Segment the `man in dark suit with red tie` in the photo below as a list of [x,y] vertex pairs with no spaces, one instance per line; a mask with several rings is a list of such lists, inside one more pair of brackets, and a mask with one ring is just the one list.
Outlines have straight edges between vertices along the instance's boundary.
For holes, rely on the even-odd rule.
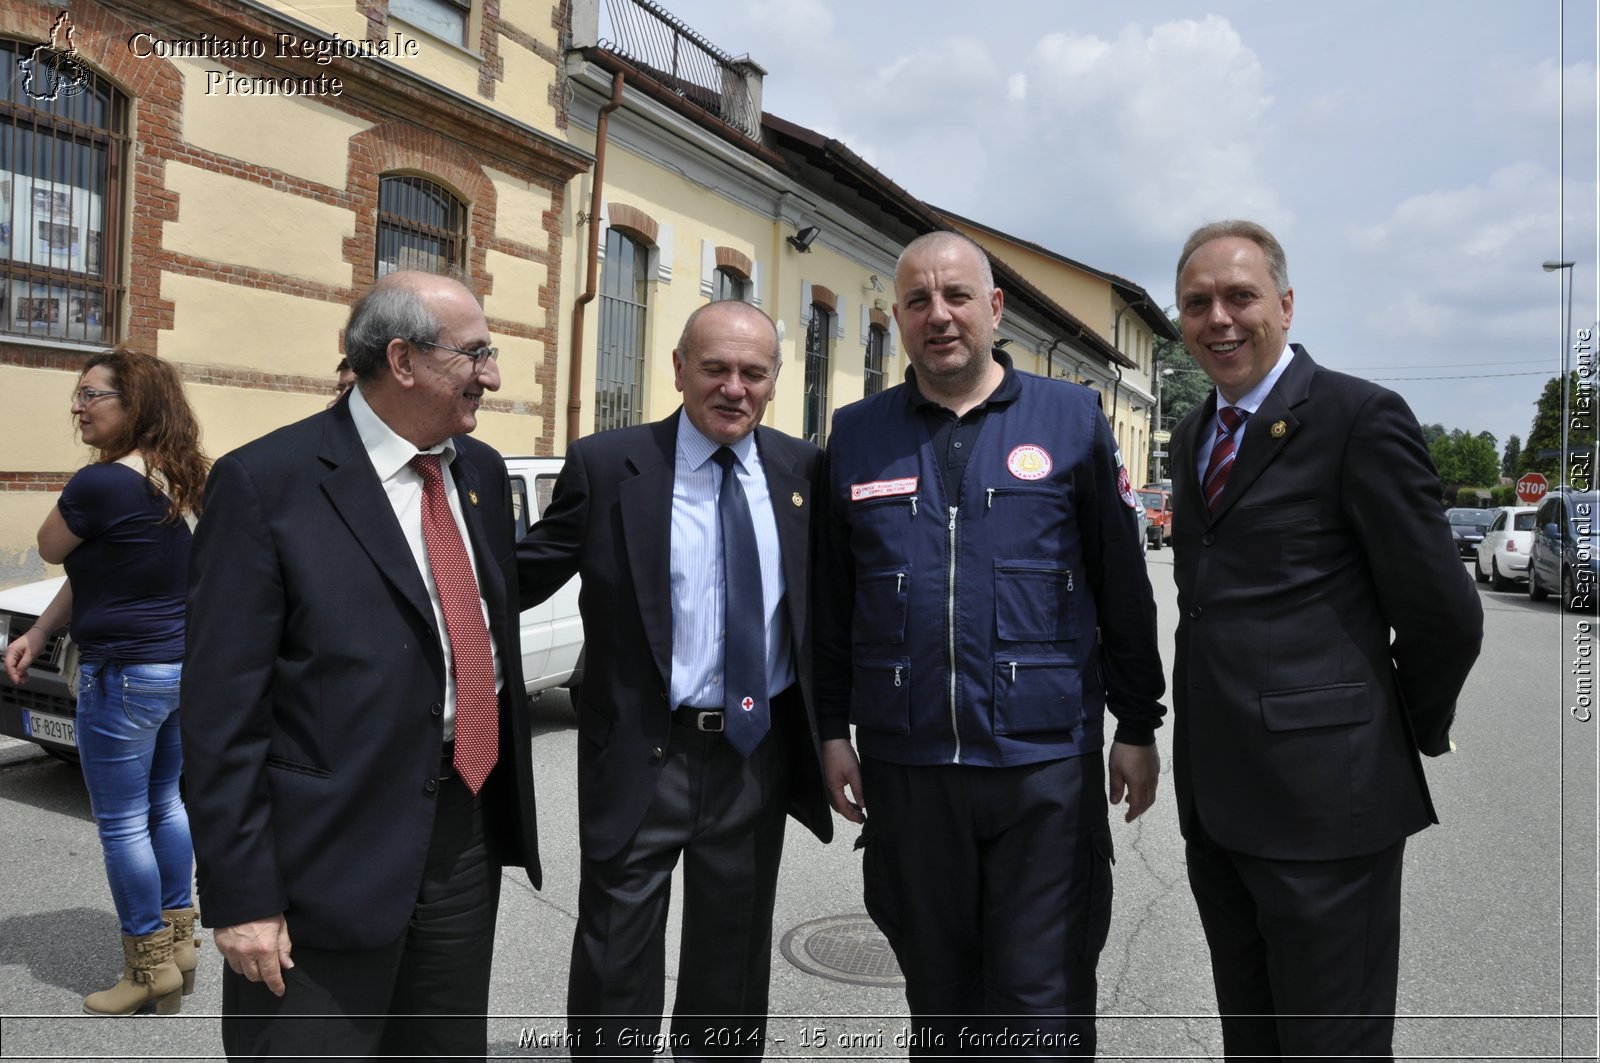
[[204,918],[224,959],[223,1042],[229,1056],[484,1056],[490,968],[502,866],[521,866],[540,885],[527,711],[521,667],[511,493],[503,460],[471,437],[484,392],[499,389],[499,374],[484,315],[471,291],[446,277],[399,271],[380,280],[353,307],[344,342],[358,384],[331,408],[248,444],[215,462],[193,545],[182,710],[188,798]]
[[1230,1058],[1390,1057],[1397,986],[1402,861],[1405,838],[1437,821],[1419,757],[1446,754],[1457,699],[1482,641],[1482,606],[1454,548],[1439,503],[1442,491],[1415,418],[1399,396],[1370,382],[1322,369],[1301,346],[1285,342],[1295,303],[1283,250],[1271,233],[1251,222],[1227,221],[1202,227],[1185,244],[1177,269],[1178,310],[1186,348],[1218,387],[1173,431],[1174,542],[1179,618],[1174,676],[1176,790],[1190,881],[1209,944],[1226,1054]]
[[[650,1055],[664,1006],[665,929],[673,868],[684,861],[683,932],[671,1035],[677,1060],[717,1055],[759,1058],[765,1037],[773,913],[786,810],[826,842],[833,830],[821,778],[811,687],[808,612],[809,534],[818,448],[758,424],[775,389],[781,356],[772,320],[748,303],[709,303],[690,316],[672,359],[683,408],[663,421],[601,433],[573,443],[544,516],[517,548],[524,607],[542,600],[579,573],[587,669],[577,710],[581,882],[567,1003],[573,1056]],[[624,1029],[645,1033],[622,1042]]]

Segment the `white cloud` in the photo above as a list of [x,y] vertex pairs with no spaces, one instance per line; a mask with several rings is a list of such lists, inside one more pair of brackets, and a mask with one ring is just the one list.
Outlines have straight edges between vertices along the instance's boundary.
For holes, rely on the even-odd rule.
[[1147,33],[1133,23],[1110,40],[1059,33],[1042,38],[1024,64],[1030,83],[1029,110],[1020,123],[1042,134],[1036,143],[1051,155],[1070,161],[1074,176],[1073,193],[1090,213],[1110,213],[1138,237],[1171,240],[1205,219],[1245,215],[1280,226],[1289,216],[1264,172],[1269,141],[1264,127],[1273,102],[1264,66],[1228,21],[1212,14],[1203,19],[1161,23]]
[[[1451,361],[1550,359],[1553,366],[1561,328],[1560,288],[1539,268],[1542,261],[1554,257],[1560,244],[1560,180],[1551,169],[1528,161],[1502,166],[1481,182],[1412,196],[1397,204],[1381,222],[1346,229],[1352,268],[1362,272],[1362,287],[1366,293],[1388,293],[1386,298],[1351,303],[1366,310],[1352,316],[1359,334],[1379,338],[1384,345],[1449,352]],[[1567,246],[1583,271],[1594,261],[1594,182],[1565,182],[1569,238],[1583,240],[1584,247]],[[1468,410],[1474,402],[1470,379],[1461,381],[1462,390],[1446,391]],[[1477,413],[1505,435],[1505,411]],[[1529,390],[1522,377],[1492,381],[1497,389]],[[1518,366],[1456,370],[1461,375],[1517,371]],[[1593,273],[1580,272],[1579,286]],[[1513,420],[1511,430],[1526,431]]]
[[844,127],[837,135],[918,197],[1065,250],[1084,236],[1122,233],[1136,240],[1171,242],[1205,219],[1245,215],[1282,227],[1291,216],[1269,179],[1267,119],[1273,104],[1265,68],[1227,19],[1208,15],[1205,19],[1164,22],[1147,31],[1132,23],[1110,37],[1059,31],[1040,37],[1020,61],[999,57],[985,41],[970,36],[946,37],[891,59],[858,90],[835,82],[832,94],[857,91],[866,106],[834,109]]

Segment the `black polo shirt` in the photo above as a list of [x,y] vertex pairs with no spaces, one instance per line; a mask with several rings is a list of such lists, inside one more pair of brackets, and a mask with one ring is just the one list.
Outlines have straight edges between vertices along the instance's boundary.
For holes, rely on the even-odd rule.
[[914,367],[907,367],[906,381],[914,393],[913,405],[927,425],[937,459],[945,497],[954,498],[958,496],[968,457],[971,453],[983,420],[991,410],[1003,408],[1020,396],[1020,383],[1010,357],[1002,350],[996,347],[991,353],[995,361],[1003,367],[1004,374],[1000,383],[988,397],[963,415],[959,416],[952,410],[925,396],[918,385]]

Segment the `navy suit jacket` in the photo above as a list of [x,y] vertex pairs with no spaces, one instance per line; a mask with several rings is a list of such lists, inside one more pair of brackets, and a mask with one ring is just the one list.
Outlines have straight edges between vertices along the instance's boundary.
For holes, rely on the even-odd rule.
[[1182,831],[1189,836],[1199,823],[1221,846],[1251,855],[1285,860],[1329,860],[1375,852],[1437,821],[1419,756],[1446,753],[1457,698],[1482,643],[1482,610],[1475,587],[1460,560],[1440,505],[1441,487],[1415,418],[1399,396],[1370,382],[1320,368],[1298,344],[1295,356],[1248,425],[1218,508],[1206,511],[1196,469],[1198,441],[1214,425],[1216,395],[1186,415],[1173,433],[1174,557],[1179,614],[1174,676],[1176,788]]
[[[442,752],[443,655],[426,586],[344,402],[219,458],[212,470],[191,556],[186,660],[180,701],[188,801],[205,925],[226,926],[285,912],[292,940],[323,948],[375,948],[398,939],[412,914],[430,842]],[[521,665],[511,496],[504,462],[491,447],[459,435],[452,466],[502,669],[499,762],[480,792],[492,860],[526,868],[535,887],[540,884],[528,715]]]
[[[600,433],[577,441],[570,450],[543,518],[524,538],[517,549],[524,608],[547,599],[575,573],[581,576],[580,608],[585,632],[585,673],[578,704],[580,845],[588,858],[603,861],[619,852],[636,830],[652,798],[672,732],[669,698],[672,651],[670,556],[672,496],[679,412],[662,421]],[[779,537],[795,663],[805,709],[804,720],[775,714],[774,726],[791,727],[790,813],[826,843],[832,837],[832,821],[822,781],[811,684],[808,608],[810,528],[818,448],[761,425],[755,437],[768,484]]]

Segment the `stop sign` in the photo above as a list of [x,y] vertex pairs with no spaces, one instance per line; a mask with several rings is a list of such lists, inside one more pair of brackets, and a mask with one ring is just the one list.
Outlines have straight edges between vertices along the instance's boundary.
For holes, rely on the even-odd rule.
[[1536,472],[1531,472],[1521,477],[1516,484],[1516,494],[1518,499],[1526,505],[1537,505],[1544,497],[1548,489],[1548,481],[1544,475]]

